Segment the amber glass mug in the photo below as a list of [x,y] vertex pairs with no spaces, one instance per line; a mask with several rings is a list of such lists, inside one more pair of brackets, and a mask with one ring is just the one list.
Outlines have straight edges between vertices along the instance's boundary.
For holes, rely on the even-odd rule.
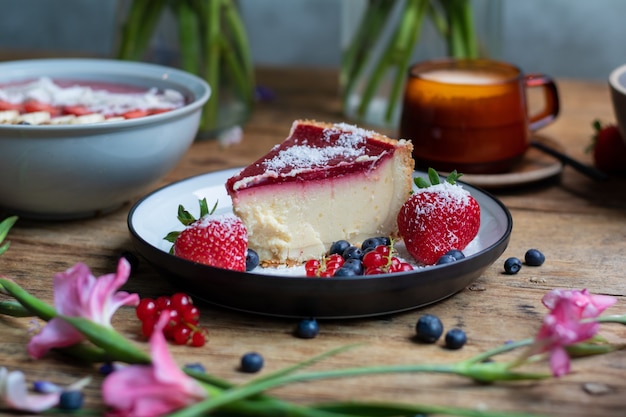
[[[542,74],[523,74],[519,68],[508,63],[483,59],[468,60],[444,59],[415,64],[410,68],[404,96],[399,135],[403,138],[412,140],[414,148],[413,154],[417,169],[425,170],[430,167],[443,171],[456,171],[468,174],[494,174],[508,172],[522,158],[529,146],[532,133],[554,121],[559,111],[559,99],[556,85],[550,77]],[[544,92],[544,108],[531,116],[528,109],[526,92],[528,88],[541,88]]]

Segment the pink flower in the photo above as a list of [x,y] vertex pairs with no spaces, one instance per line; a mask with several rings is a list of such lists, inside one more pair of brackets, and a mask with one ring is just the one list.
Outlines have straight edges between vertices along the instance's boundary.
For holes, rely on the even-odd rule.
[[564,347],[590,339],[596,334],[599,328],[599,324],[591,319],[598,317],[604,310],[617,302],[614,297],[599,295],[592,295],[585,289],[581,291],[555,289],[544,296],[542,302],[550,311],[544,318],[544,322],[536,338],[536,345],[539,352],[550,352],[550,365],[554,376],[561,376],[569,372],[570,368],[569,355]]
[[187,375],[178,367],[167,349],[167,343],[162,331],[169,319],[169,313],[164,312],[160,317],[150,338],[150,348],[152,359],[152,365],[131,365],[111,373],[104,381],[102,388],[104,402],[113,409],[110,416],[127,417],[151,417],[163,415],[200,401],[207,397],[207,393],[197,381]]
[[[126,283],[130,273],[130,265],[127,260],[121,257],[116,273],[104,275],[98,278],[94,277],[87,266],[81,262],[66,271],[55,275],[53,280],[54,292],[54,304],[59,315],[85,318],[101,325],[111,326],[111,318],[117,309],[123,305],[131,305],[136,306],[139,302],[139,295],[117,290]],[[84,336],[76,329],[61,318],[56,317],[49,321],[42,331],[33,337],[28,346],[28,353],[34,358],[40,358],[49,350],[53,348],[70,346],[84,340]]]
[[33,412],[40,412],[56,406],[58,404],[60,396],[60,391],[58,392],[43,394],[29,394],[24,375],[21,371],[15,371],[9,372],[5,367],[0,367],[0,403],[6,404],[10,409]]

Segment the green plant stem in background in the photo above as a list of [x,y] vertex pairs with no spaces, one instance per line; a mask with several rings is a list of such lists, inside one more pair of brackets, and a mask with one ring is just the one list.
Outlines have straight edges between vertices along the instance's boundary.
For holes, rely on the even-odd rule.
[[[387,106],[384,116],[385,123],[390,123],[396,111],[405,81],[412,53],[418,43],[424,20],[428,17],[445,41],[448,55],[457,58],[475,58],[479,56],[478,44],[470,0],[369,0],[367,7],[349,44],[344,52],[340,74],[344,108],[349,108],[349,100],[358,86],[360,78],[364,78],[364,85],[356,114],[360,118],[364,117],[387,75],[392,72],[391,90],[387,97]],[[387,28],[392,28],[392,34],[379,61],[370,62],[373,58],[372,50]],[[393,13],[395,8],[399,8],[398,13]],[[397,23],[393,20],[399,16]],[[368,72],[370,65],[372,70]]]
[[[123,23],[117,57],[121,59],[140,60],[144,57],[161,16],[169,10],[173,13],[177,27],[180,64],[180,68],[203,78],[211,86],[211,94],[203,110],[200,126],[200,131],[213,131],[219,126],[219,107],[230,99],[229,95],[236,96],[246,109],[244,116],[247,119],[254,103],[255,76],[251,53],[246,31],[234,0],[132,0]],[[223,87],[227,85],[233,86],[231,91]]]

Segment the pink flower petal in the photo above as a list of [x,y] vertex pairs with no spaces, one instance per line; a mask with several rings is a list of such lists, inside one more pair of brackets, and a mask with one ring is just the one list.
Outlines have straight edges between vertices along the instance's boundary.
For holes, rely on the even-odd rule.
[[33,412],[40,412],[56,406],[59,402],[60,392],[45,394],[30,394],[28,391],[26,381],[23,373],[19,371],[8,372],[6,368],[0,367],[0,400],[11,408],[17,410]]
[[[64,272],[56,274],[53,279],[55,308],[58,314],[71,317],[81,317],[105,326],[111,326],[111,318],[117,309],[123,305],[129,305],[136,306],[139,302],[139,294],[130,294],[126,292],[117,290],[126,283],[130,273],[130,265],[126,259],[121,258],[118,264],[116,273],[104,275],[98,278],[94,277],[88,267],[82,263],[78,263]],[[43,329],[40,333],[32,338],[28,348],[29,354],[35,358],[40,358],[50,349],[57,347],[66,347],[79,342],[85,338],[71,326],[63,322],[61,318],[53,318]]]
[[114,372],[105,379],[102,388],[104,402],[115,410],[111,415],[129,417],[150,417],[162,415],[184,407],[199,401],[207,397],[207,393],[198,382],[184,373],[176,364],[167,347],[167,343],[162,331],[169,319],[169,314],[165,313],[160,316],[150,339],[150,348],[152,356],[152,365],[131,365]]

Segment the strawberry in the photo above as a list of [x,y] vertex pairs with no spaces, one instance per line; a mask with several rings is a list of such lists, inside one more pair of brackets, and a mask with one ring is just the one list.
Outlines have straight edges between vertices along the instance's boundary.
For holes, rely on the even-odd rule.
[[595,133],[588,151],[592,151],[594,166],[600,170],[606,172],[626,172],[626,141],[624,141],[617,126],[612,124],[602,126],[601,122],[597,120],[593,122]]
[[233,214],[214,215],[216,204],[210,212],[205,198],[200,203],[200,217],[197,221],[181,204],[178,209],[178,219],[187,227],[181,232],[170,232],[164,239],[173,243],[170,253],[185,259],[215,267],[240,271],[246,271],[246,255],[248,243],[247,229],[241,220]]
[[477,234],[480,226],[480,206],[472,196],[455,181],[461,176],[455,171],[448,176],[446,182],[441,182],[440,177],[432,167],[428,172],[430,183],[422,178],[415,178],[415,184],[419,187],[402,206],[397,218],[399,232],[409,253],[419,262],[426,265],[435,264],[440,257],[451,249],[464,250]]

